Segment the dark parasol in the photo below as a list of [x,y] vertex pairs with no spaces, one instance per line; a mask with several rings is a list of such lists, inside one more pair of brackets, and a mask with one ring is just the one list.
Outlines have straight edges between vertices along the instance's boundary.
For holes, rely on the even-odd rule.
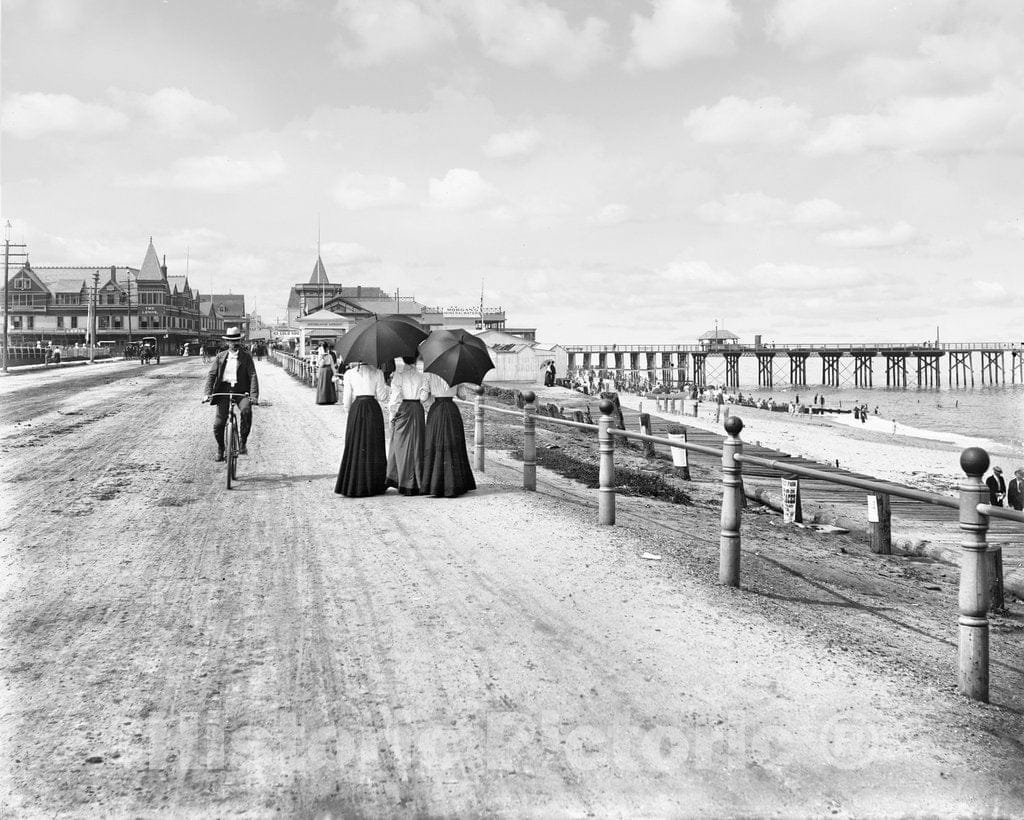
[[481,384],[487,372],[494,368],[494,364],[489,354],[486,344],[477,337],[461,329],[448,330],[441,329],[432,331],[429,335],[419,346],[419,353],[423,360],[425,372],[435,373],[450,385],[462,383]]

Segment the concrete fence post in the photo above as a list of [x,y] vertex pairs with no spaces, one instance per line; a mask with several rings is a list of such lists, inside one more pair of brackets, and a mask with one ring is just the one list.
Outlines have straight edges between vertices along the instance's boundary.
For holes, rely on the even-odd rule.
[[961,547],[962,553],[959,592],[959,650],[958,685],[960,692],[975,700],[989,702],[989,629],[988,614],[990,590],[986,552],[987,517],[978,512],[977,505],[989,502],[988,489],[981,479],[991,463],[989,456],[983,448],[971,447],[962,451],[959,464],[967,475],[960,487],[959,527],[962,533]]
[[474,469],[480,472],[485,472],[485,452],[484,429],[484,408],[483,404],[484,390],[483,385],[478,385],[475,390],[474,415],[474,446],[475,450]]
[[614,403],[606,399],[601,402],[599,406],[601,413],[598,423],[599,479],[599,525],[615,525],[615,488],[614,443],[612,437],[609,432],[614,420],[612,415],[615,409]]
[[534,392],[528,390],[523,392],[524,406],[523,484],[525,490],[536,491],[536,437],[535,433],[536,425],[535,417],[536,411],[536,396]]
[[723,486],[720,547],[720,567],[719,582],[737,588],[740,583],[740,556],[741,552],[740,529],[742,483],[741,464],[734,459],[735,455],[742,453],[742,442],[739,437],[744,424],[739,416],[733,416],[725,421],[725,429],[728,435],[723,442],[722,457],[722,478]]

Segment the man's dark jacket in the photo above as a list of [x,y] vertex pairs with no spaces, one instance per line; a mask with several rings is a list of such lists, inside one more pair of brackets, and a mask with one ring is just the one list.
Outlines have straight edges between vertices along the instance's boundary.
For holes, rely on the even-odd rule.
[[1014,509],[1019,511],[1024,510],[1024,479],[1015,478],[1008,484],[1008,493],[1007,498],[1009,506]]
[[994,473],[986,479],[986,483],[989,490],[990,498],[990,505],[995,506],[1003,506],[1003,498],[1005,497],[1006,485],[1003,476]]
[[[258,404],[259,390],[258,380],[254,363],[250,354],[244,349],[239,349],[236,382],[233,392],[249,393],[253,402]],[[222,381],[228,355],[230,351],[224,350],[219,353],[211,367],[207,377],[204,394],[211,395]]]

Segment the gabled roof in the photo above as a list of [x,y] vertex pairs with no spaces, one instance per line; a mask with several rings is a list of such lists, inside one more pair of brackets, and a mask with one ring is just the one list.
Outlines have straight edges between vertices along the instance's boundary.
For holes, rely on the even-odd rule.
[[210,298],[213,303],[218,314],[233,316],[244,316],[245,312],[244,299],[244,295],[240,294],[211,294]]
[[738,340],[739,336],[725,329],[716,329],[714,330],[710,330],[700,335],[699,340],[704,341],[709,340],[713,341],[730,340]]
[[172,291],[176,289],[179,294],[183,294],[186,290],[191,291],[188,281],[186,276],[175,275],[177,276],[168,276],[167,280],[169,287]]
[[142,281],[149,281],[164,280],[163,272],[151,236],[149,243],[144,259],[137,278]]
[[319,254],[311,276],[307,284],[315,285],[330,284],[321,258]]
[[323,321],[344,320],[345,316],[326,309],[319,309],[311,313],[298,318],[296,321],[302,322],[309,321]]

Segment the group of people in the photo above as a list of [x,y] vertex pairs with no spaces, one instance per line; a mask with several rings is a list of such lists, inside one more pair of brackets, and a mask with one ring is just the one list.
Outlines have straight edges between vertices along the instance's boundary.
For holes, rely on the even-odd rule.
[[[417,356],[402,357],[403,368],[394,373],[388,386],[383,370],[373,365],[360,362],[349,362],[343,378],[342,403],[348,415],[343,456],[334,491],[349,498],[382,494],[391,486],[406,496],[427,495],[452,498],[477,488],[468,457],[462,415],[452,399],[460,395],[460,386],[451,386],[437,375],[419,370]],[[382,404],[387,406],[391,431],[391,450],[386,449]],[[423,408],[429,403],[429,413]]]
[[1019,468],[1015,471],[1013,479],[1007,484],[1003,476],[1002,468],[997,465],[992,468],[992,473],[987,477],[986,482],[990,497],[990,506],[1007,506],[1018,511],[1024,511],[1024,468]]
[[[348,415],[343,455],[334,492],[351,498],[382,494],[392,486],[402,495],[427,494],[438,497],[457,497],[477,487],[469,461],[463,419],[453,399],[463,397],[461,385],[452,386],[435,374],[421,371],[417,357],[404,357],[402,369],[394,372],[389,384],[382,369],[368,363],[349,361],[342,380],[342,404]],[[230,401],[234,401],[240,413],[240,454],[245,454],[252,425],[252,406],[259,402],[259,385],[252,354],[243,347],[240,328],[231,327],[223,338],[230,345],[213,360],[206,380],[204,400],[215,404],[214,435],[217,445],[217,461],[225,461],[225,429]],[[318,350],[317,404],[336,404],[338,399],[334,379],[338,357],[324,344]],[[387,407],[391,432],[391,447],[386,449],[383,406]]]

